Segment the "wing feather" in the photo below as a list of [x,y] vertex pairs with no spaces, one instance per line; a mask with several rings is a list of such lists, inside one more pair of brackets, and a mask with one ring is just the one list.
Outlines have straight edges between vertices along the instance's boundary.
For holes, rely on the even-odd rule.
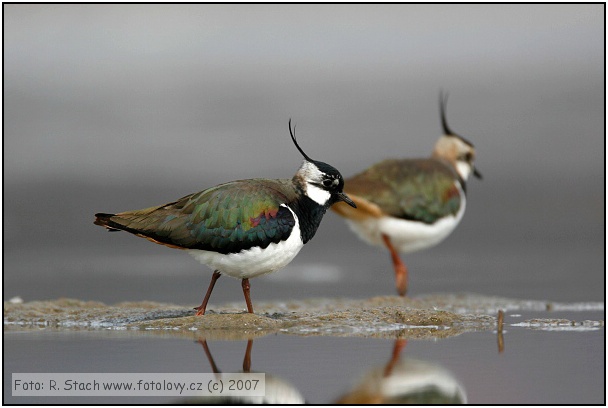
[[175,202],[155,207],[115,214],[104,214],[108,216],[102,220],[98,217],[97,223],[111,229],[117,229],[127,231],[161,244],[184,249],[201,249],[224,253],[238,252],[257,246],[264,248],[271,244],[287,239],[296,222],[292,213],[284,204],[292,200],[295,190],[290,180],[275,180],[253,179],[227,183],[193,194],[183,197]]
[[437,160],[420,159],[422,160],[386,160],[370,167],[363,172],[345,181],[345,192],[380,208],[383,213],[399,218],[419,221],[430,224],[447,215],[457,213],[461,204],[460,192],[456,184],[457,176],[447,163]]

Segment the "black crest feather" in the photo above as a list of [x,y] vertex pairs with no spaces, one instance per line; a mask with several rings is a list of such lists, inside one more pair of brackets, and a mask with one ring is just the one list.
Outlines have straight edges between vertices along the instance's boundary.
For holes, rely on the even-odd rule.
[[291,117],[289,120],[289,129],[292,140],[295,145],[299,151],[306,160],[310,162],[314,162],[301,148],[298,144],[296,140],[295,133],[295,124],[292,132],[291,121]]
[[446,110],[448,95],[448,93],[444,93],[442,89],[440,92],[440,109],[441,121],[444,134],[448,135],[452,135],[454,134],[449,127],[447,123],[446,114],[445,112]]

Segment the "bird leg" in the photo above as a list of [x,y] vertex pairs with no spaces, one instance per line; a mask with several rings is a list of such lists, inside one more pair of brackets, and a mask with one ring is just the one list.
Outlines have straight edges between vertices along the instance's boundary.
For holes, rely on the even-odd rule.
[[220,271],[215,270],[212,276],[212,278],[203,301],[201,305],[193,309],[197,310],[196,315],[196,316],[200,316],[205,314],[206,307],[212,291],[214,287],[217,280],[221,275]]
[[407,291],[408,283],[408,272],[407,268],[400,258],[398,253],[391,243],[390,238],[386,234],[382,234],[382,238],[386,246],[390,252],[395,272],[395,276],[397,291],[400,296],[405,296]]
[[395,341],[391,359],[385,368],[384,373],[384,377],[389,377],[392,373],[392,371],[396,363],[399,361],[401,352],[405,347],[407,343],[407,339],[396,339]]
[[254,313],[250,296],[250,286],[249,279],[243,279],[242,282],[242,287],[245,299],[247,306],[248,312],[253,314]]
[[250,373],[251,371],[251,354],[253,342],[253,339],[249,339],[247,343],[246,353],[245,354],[243,364],[243,372],[246,373]]
[[213,373],[217,374],[220,373],[220,372],[214,361],[207,344],[206,339],[198,339],[198,343],[202,345],[204,349],[205,353],[212,368]]

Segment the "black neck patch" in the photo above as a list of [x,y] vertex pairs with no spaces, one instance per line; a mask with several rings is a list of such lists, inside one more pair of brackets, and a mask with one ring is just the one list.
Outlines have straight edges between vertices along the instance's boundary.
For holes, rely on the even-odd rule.
[[306,195],[302,194],[297,200],[291,203],[287,203],[294,212],[298,218],[299,222],[301,238],[303,243],[306,244],[309,240],[313,238],[328,207],[320,205]]

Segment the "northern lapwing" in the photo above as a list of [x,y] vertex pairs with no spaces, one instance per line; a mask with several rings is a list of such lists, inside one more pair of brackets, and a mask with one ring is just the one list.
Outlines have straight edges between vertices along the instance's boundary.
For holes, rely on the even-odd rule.
[[448,96],[440,92],[440,116],[444,135],[439,138],[435,145],[431,157],[420,159],[388,159],[371,166],[362,172],[346,180],[344,190],[357,205],[357,210],[353,211],[345,205],[336,205],[332,209],[345,218],[352,230],[363,240],[373,245],[384,246],[389,250],[394,267],[397,291],[402,297],[406,294],[408,286],[408,270],[398,254],[412,252],[436,245],[448,236],[456,227],[464,214],[466,201],[466,181],[471,173],[478,178],[483,178],[474,165],[476,153],[472,143],[451,131],[448,126],[445,113]]
[[467,392],[452,373],[438,364],[400,356],[406,345],[406,339],[395,339],[391,358],[386,364],[369,369],[364,375],[360,375],[360,382],[351,390],[337,400],[334,404],[343,405],[401,405],[446,405],[467,404]]
[[183,250],[214,270],[211,281],[202,304],[195,308],[197,315],[204,315],[208,301],[217,279],[223,274],[241,279],[248,312],[254,313],[250,297],[250,278],[277,271],[291,262],[305,243],[312,239],[327,209],[336,202],[342,201],[355,208],[355,205],[343,191],[344,182],[340,172],[329,164],[311,159],[298,145],[289,121],[289,128],[292,141],[305,159],[292,179],[252,179],[235,181],[219,185],[160,206],[114,214],[97,213],[94,223],[113,231],[126,231],[162,245]]

